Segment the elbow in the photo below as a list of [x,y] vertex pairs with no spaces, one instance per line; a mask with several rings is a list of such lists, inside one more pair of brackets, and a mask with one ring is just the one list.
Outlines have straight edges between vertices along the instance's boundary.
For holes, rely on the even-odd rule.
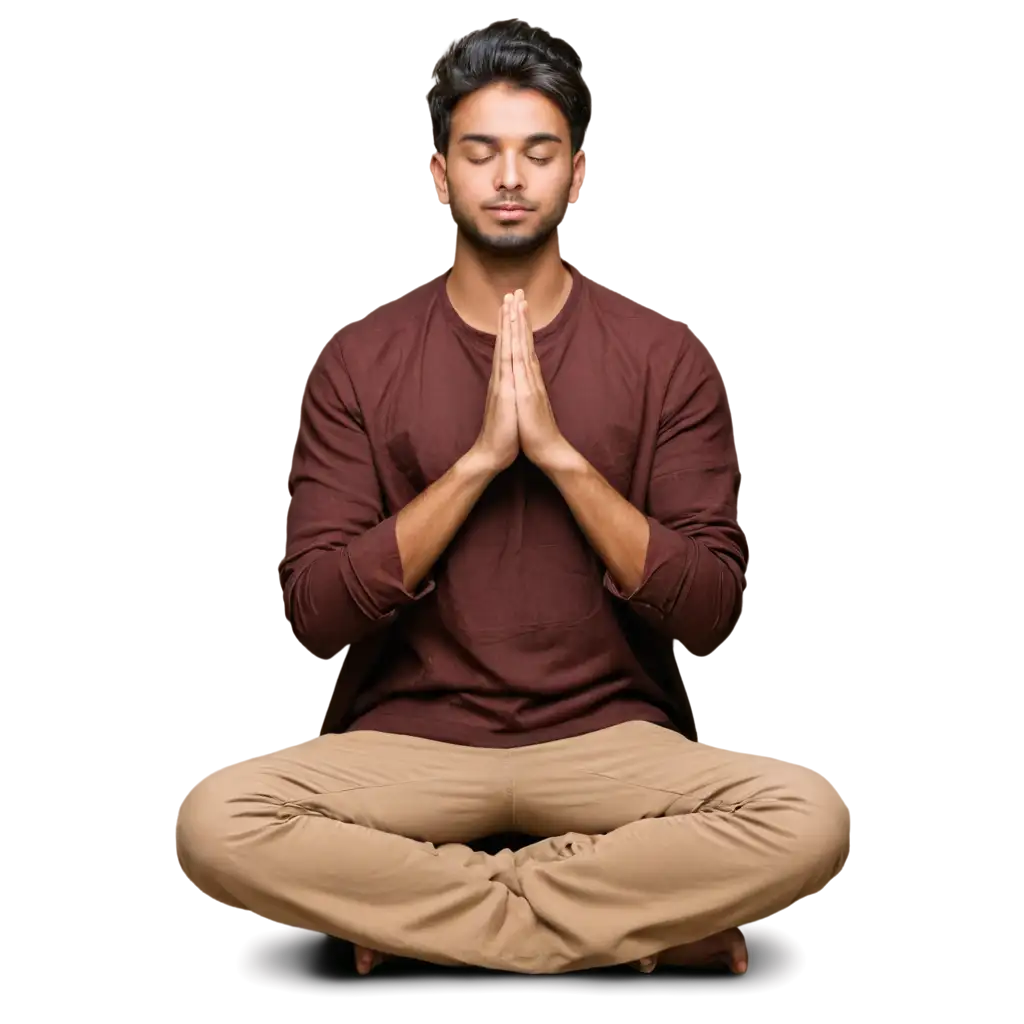
[[324,660],[330,660],[350,642],[336,629],[326,629],[323,622],[317,621],[316,615],[309,615],[299,602],[290,602],[286,599],[285,613],[294,635],[304,647],[317,657]]
[[[322,660],[329,660],[345,648],[373,635],[393,623],[399,612],[396,604],[381,610],[382,601],[379,596],[367,589],[349,562],[344,547],[326,552],[317,552],[299,567],[291,566],[281,576],[285,613],[295,636],[305,648]],[[420,596],[434,588],[432,583]],[[385,579],[384,590],[390,581]]]
[[[718,575],[715,593],[698,602],[691,600],[685,603],[690,607],[683,609],[681,620],[677,618],[678,626],[673,631],[673,638],[682,643],[690,653],[697,657],[705,657],[717,649],[732,633],[741,615],[744,581],[723,565]],[[695,615],[690,610],[697,610]]]
[[285,616],[291,626],[293,634],[306,649],[322,660],[330,660],[356,638],[350,635],[354,631],[346,627],[343,615],[337,614],[338,609],[331,609],[312,592],[309,566],[305,566],[295,577],[284,581],[283,592]]

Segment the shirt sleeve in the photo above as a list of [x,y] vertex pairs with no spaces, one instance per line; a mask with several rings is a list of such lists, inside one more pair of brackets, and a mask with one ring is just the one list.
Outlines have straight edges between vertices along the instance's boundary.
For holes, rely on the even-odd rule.
[[736,456],[730,410],[723,381],[707,348],[684,326],[683,346],[667,385],[647,495],[647,508],[650,536],[641,583],[630,593],[623,593],[606,570],[603,585],[657,630],[681,642],[692,654],[704,657],[720,645],[732,631],[740,616],[749,554],[746,539],[737,522],[737,503],[741,477]]
[[428,573],[414,593],[406,590],[395,531],[397,514],[387,516],[361,410],[335,337],[321,353],[307,381],[302,401],[299,430],[287,487],[291,497],[287,517],[286,553],[278,568],[286,615],[299,642],[317,656],[328,660],[346,646],[393,622],[402,606],[420,599],[436,588],[433,573]]

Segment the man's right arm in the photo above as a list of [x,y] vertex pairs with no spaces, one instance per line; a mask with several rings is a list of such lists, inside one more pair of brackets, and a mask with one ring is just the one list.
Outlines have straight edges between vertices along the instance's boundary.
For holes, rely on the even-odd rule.
[[471,448],[440,478],[399,511],[396,524],[396,539],[404,574],[404,586],[410,592],[432,568],[496,473],[491,462]]
[[278,568],[287,617],[298,640],[315,655],[328,660],[346,646],[391,623],[402,606],[423,598],[436,587],[430,571],[497,471],[490,460],[473,447],[442,476],[396,514],[387,517],[361,411],[336,340],[332,339],[322,352],[309,377],[303,397],[299,431],[288,483],[291,500],[288,511],[286,554]]

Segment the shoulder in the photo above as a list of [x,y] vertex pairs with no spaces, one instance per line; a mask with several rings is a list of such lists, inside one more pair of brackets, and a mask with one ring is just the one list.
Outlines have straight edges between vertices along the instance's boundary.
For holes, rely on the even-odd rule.
[[669,316],[644,307],[642,303],[612,289],[588,282],[591,306],[606,332],[620,339],[634,357],[643,363],[653,378],[667,383],[671,380],[684,387],[689,384],[695,387],[709,378],[718,378],[717,366],[708,350],[686,325]]
[[415,332],[424,321],[437,294],[437,278],[414,288],[401,296],[377,307],[362,317],[343,326],[333,335],[320,352],[314,372],[318,370],[332,376],[341,373],[353,379],[362,379],[370,370],[377,374],[386,370],[389,361],[388,352],[393,352],[399,340]]

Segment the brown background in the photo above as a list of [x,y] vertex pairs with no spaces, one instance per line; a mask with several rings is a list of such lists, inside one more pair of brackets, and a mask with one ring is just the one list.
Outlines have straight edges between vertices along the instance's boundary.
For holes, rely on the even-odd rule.
[[[285,1015],[281,996],[251,996],[230,974],[230,946],[245,924],[181,894],[163,843],[174,790],[201,765],[312,729],[326,680],[284,638],[268,573],[278,530],[276,491],[292,426],[294,388],[317,341],[345,316],[432,271],[445,249],[419,170],[427,137],[420,127],[421,78],[441,34],[486,12],[459,10],[354,12],[345,10],[0,12],[0,463],[3,467],[0,650],[4,831],[0,1006],[13,1019],[271,1019]],[[923,644],[983,675],[985,662],[1016,665],[1019,578],[993,555],[980,566],[964,539],[1021,538],[1020,349],[1021,238],[707,231],[663,237],[594,230],[577,234],[577,247],[594,274],[684,318],[724,361],[752,474],[751,530],[771,555],[752,575],[751,608],[725,662],[790,665],[796,660],[921,659]],[[802,542],[840,558],[836,537],[891,541],[912,530],[961,560],[946,572],[833,565],[822,579]],[[287,1013],[325,1019],[339,1009],[300,1004]],[[840,470],[832,497],[820,493],[821,475]],[[997,492],[970,494],[974,473]],[[889,482],[869,479],[881,462]],[[996,578],[1002,591],[978,596]]]

